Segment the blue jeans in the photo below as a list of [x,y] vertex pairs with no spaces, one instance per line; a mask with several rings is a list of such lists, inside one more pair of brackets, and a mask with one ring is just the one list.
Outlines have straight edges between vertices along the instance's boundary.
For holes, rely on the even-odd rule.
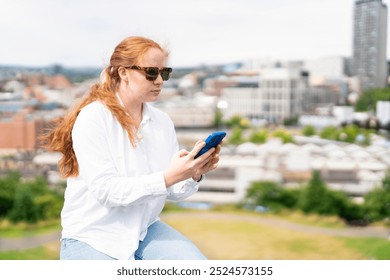
[[[192,242],[180,233],[168,225],[160,221],[157,221],[150,226],[149,226],[147,234],[143,241],[139,241],[139,246],[135,253],[135,260],[205,260],[207,259]],[[61,242],[60,260],[113,260],[115,259],[95,249],[84,242],[73,239],[63,239]]]

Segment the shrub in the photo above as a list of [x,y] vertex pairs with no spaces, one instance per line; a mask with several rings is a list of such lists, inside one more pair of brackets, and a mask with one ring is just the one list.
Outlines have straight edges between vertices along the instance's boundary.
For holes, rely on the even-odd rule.
[[283,143],[294,143],[293,137],[290,132],[284,129],[277,129],[273,134],[273,136],[281,139]]
[[17,191],[16,191],[14,203],[12,208],[9,212],[7,216],[10,221],[15,222],[25,221],[31,223],[37,222],[40,218],[38,208],[34,202],[34,198],[33,193],[30,187],[21,185],[23,186],[18,187]]
[[303,128],[303,132],[302,132],[304,136],[312,136],[316,134],[316,130],[314,126],[312,125],[307,125]]
[[379,187],[366,194],[364,201],[365,206],[368,214],[368,218],[372,221],[376,221],[388,218],[390,218],[390,171],[387,171],[385,177],[382,181],[382,186]]
[[333,140],[337,140],[339,136],[339,132],[337,128],[338,127],[332,126],[328,126],[324,128],[323,128],[321,132],[320,133],[320,137],[326,139]]
[[268,131],[264,129],[262,130],[256,130],[252,131],[252,132],[250,136],[249,141],[257,144],[261,144],[266,142],[268,137]]
[[6,216],[8,211],[13,207],[14,200],[17,186],[20,182],[20,175],[18,172],[10,171],[0,178],[0,216]]
[[12,222],[17,222],[24,221],[32,223],[42,219],[47,219],[58,218],[63,204],[63,196],[62,192],[51,190],[43,177],[37,177],[32,180],[26,181],[20,180],[20,174],[15,172],[11,172],[0,178],[0,215],[8,218]]
[[284,208],[294,208],[297,202],[298,194],[297,190],[287,190],[278,184],[274,182],[268,181],[262,181],[260,182],[255,182],[251,184],[247,191],[245,199],[245,203],[253,206],[257,206],[261,205],[274,211]]
[[238,127],[235,127],[228,139],[228,143],[230,144],[237,145],[242,144],[244,142],[242,129]]

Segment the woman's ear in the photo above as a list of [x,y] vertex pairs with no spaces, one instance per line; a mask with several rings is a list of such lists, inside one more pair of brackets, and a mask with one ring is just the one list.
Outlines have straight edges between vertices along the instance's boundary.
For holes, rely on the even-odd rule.
[[120,77],[120,79],[127,82],[128,80],[126,68],[122,67],[119,67],[118,69],[118,73]]

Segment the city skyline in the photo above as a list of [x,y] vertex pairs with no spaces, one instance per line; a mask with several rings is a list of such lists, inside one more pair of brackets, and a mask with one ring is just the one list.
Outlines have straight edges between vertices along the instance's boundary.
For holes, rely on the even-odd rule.
[[115,45],[126,36],[137,35],[150,37],[168,48],[171,54],[169,64],[175,67],[195,66],[228,63],[252,59],[269,58],[284,60],[295,59],[313,59],[329,56],[352,56],[353,8],[355,0],[331,0],[327,1],[313,0],[307,1],[303,0],[289,1],[285,0],[265,1],[244,0],[240,1],[209,1],[203,0],[195,2],[172,0],[162,1],[129,1],[119,0],[115,2],[106,0],[96,1],[87,0],[83,1],[59,1],[39,0],[35,1],[19,0],[12,1],[0,0],[2,7],[0,14],[0,31],[5,40],[0,45],[0,64],[35,66],[58,64],[70,67],[80,66],[93,67],[105,66]]

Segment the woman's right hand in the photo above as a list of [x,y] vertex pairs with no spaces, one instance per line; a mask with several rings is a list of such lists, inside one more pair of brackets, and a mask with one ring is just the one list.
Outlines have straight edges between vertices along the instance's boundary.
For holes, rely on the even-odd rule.
[[180,150],[173,158],[168,168],[164,173],[165,182],[167,187],[174,185],[174,184],[192,177],[196,175],[196,171],[205,165],[208,161],[212,159],[212,155],[215,149],[214,147],[208,151],[195,159],[195,157],[201,149],[205,146],[205,142],[203,140],[199,140],[194,147],[190,152],[184,149]]

